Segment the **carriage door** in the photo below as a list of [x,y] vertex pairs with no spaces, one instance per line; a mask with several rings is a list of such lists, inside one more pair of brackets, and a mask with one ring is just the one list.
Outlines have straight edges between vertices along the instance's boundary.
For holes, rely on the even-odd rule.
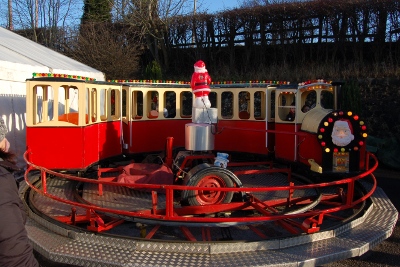
[[266,90],[265,98],[260,101],[266,103],[264,107],[265,111],[265,116],[266,126],[265,124],[266,130],[266,138],[265,143],[269,152],[273,152],[274,151],[275,141],[275,133],[273,132],[268,132],[270,131],[274,131],[275,129],[275,98],[276,86],[268,86]]
[[276,91],[275,122],[275,130],[278,132],[275,137],[275,157],[282,160],[287,161],[295,161],[296,159],[297,148],[296,143],[296,137],[298,116],[296,100],[296,89],[288,88],[278,88]]

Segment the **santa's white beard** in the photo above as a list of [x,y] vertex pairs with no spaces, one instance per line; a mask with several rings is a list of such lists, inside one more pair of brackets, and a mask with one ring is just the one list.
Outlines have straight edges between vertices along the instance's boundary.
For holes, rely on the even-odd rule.
[[194,67],[194,72],[199,73],[206,73],[207,72],[207,68],[206,70],[204,66],[204,68]]
[[354,141],[354,135],[352,134],[350,134],[346,136],[338,136],[332,135],[332,141],[335,145],[340,146],[345,146],[349,144],[353,139]]

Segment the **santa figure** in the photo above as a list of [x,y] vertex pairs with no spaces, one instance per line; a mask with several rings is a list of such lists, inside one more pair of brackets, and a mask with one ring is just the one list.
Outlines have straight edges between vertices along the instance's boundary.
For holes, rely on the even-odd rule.
[[211,77],[209,75],[204,62],[201,59],[194,64],[194,72],[191,79],[191,85],[192,91],[195,96],[193,107],[198,108],[210,108],[211,106],[208,96],[210,92]]
[[351,129],[351,124],[346,120],[339,120],[334,123],[334,124],[331,137],[332,137],[332,141],[335,145],[340,146],[342,147],[348,145],[353,139],[354,141],[354,136]]

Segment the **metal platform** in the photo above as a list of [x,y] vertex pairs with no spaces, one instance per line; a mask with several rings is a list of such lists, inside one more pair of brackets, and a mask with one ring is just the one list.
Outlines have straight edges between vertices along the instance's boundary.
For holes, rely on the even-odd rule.
[[[121,237],[115,232],[107,235],[91,233],[67,227],[47,220],[29,209],[29,216],[26,226],[30,240],[33,244],[35,250],[49,260],[58,263],[64,263],[79,266],[242,266],[317,266],[348,258],[362,255],[374,246],[390,236],[397,221],[398,212],[381,188],[377,188],[371,199],[372,203],[362,216],[338,227],[313,234],[304,234],[296,236],[277,236],[267,240],[255,241],[227,241],[193,242],[178,240],[163,240]],[[48,214],[68,213],[68,209],[61,208],[48,200],[38,197],[36,199]],[[62,186],[58,185],[51,189],[62,194],[66,192]],[[28,187],[24,182],[20,189],[22,199]],[[123,231],[139,231],[132,226],[128,224]]]

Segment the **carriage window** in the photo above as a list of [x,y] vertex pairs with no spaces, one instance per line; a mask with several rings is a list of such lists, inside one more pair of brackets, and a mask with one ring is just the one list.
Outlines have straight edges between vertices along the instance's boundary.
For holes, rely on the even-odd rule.
[[43,91],[43,104],[42,108],[44,113],[43,116],[43,120],[46,121],[50,121],[54,119],[54,113],[58,111],[55,111],[54,108],[54,95],[53,88],[49,86],[44,89]]
[[42,110],[43,104],[43,88],[39,86],[36,86],[33,91],[34,99],[33,107],[35,111],[34,112],[33,121],[32,121],[34,125],[43,121],[43,108]]
[[321,107],[325,109],[333,109],[334,105],[334,98],[333,93],[332,91],[324,90],[321,93],[321,99],[320,104],[321,102]]
[[111,116],[115,116],[116,112],[116,95],[115,90],[111,90],[110,95],[110,112]]
[[265,97],[265,92],[261,91],[258,91],[254,93],[254,118],[260,120],[265,119],[265,102],[266,104]]
[[217,108],[217,93],[215,92],[210,92],[209,95],[209,99],[211,104],[211,108]]
[[[63,86],[58,88],[58,108],[57,112],[59,121],[64,121],[78,125],[79,123],[79,116],[78,111],[79,103],[78,98],[79,94],[78,93],[78,89],[74,87]],[[83,122],[87,123],[88,121],[86,120]]]
[[126,118],[127,114],[129,114],[129,112],[127,110],[128,105],[126,104],[127,102],[127,91],[126,89],[122,89],[122,117]]
[[106,93],[106,89],[101,89],[99,90],[100,96],[100,107],[99,105],[100,111],[100,117],[101,121],[106,121],[107,119],[107,115],[106,110],[107,112],[106,106],[107,102]]
[[181,117],[187,118],[192,116],[192,106],[193,96],[192,92],[186,91],[181,93],[181,98],[180,96],[181,102]]
[[78,110],[78,92],[77,88],[69,87],[59,87],[58,92],[58,115],[66,114],[68,113],[77,112]]
[[97,97],[97,89],[93,88],[92,87],[90,94],[92,106],[91,104],[91,114],[92,122],[96,122],[98,118],[97,117],[97,110],[98,106]]
[[110,103],[110,109],[111,115],[113,119],[119,119],[120,117],[120,102],[121,104],[120,95],[120,91],[118,90],[112,89],[110,93],[110,98],[111,96]]
[[[85,90],[85,112],[86,116],[90,117],[90,105],[91,107],[90,98],[90,90],[91,89],[87,88]],[[90,121],[85,122],[87,123]]]
[[271,114],[270,118],[274,120],[275,118],[275,90],[271,92],[270,101],[271,104],[270,109]]
[[164,104],[164,109],[163,114],[165,118],[175,118],[176,114],[176,93],[171,91],[167,91],[166,93],[165,91],[164,99],[165,103]]
[[233,93],[231,92],[223,92],[221,96],[221,114],[222,118],[227,119],[229,119],[233,117],[233,99],[234,101]]
[[295,119],[295,94],[291,92],[283,92],[281,93],[280,93],[278,101],[279,101],[278,105],[279,119],[285,121],[294,121]]
[[239,106],[239,114],[238,114],[240,119],[249,119],[250,117],[250,97],[250,93],[245,91],[241,91],[243,92],[239,92],[239,98],[238,96]]
[[133,91],[132,94],[132,101],[131,99],[132,105],[132,118],[135,119],[141,119],[143,115],[143,92],[139,91]]
[[302,107],[301,110],[303,113],[307,113],[310,110],[316,106],[316,94],[315,90],[306,90],[308,91],[304,91],[301,95],[301,103]]
[[36,110],[36,115],[34,119],[33,117],[33,124],[35,124],[51,120],[53,120],[54,108],[53,106],[54,102],[53,88],[49,86],[37,86],[35,89],[35,101],[34,106]]
[[159,96],[157,91],[149,91],[147,94],[147,108],[148,106],[147,114],[148,118],[153,119],[158,118],[159,114],[158,113],[158,107],[159,103],[158,102]]

